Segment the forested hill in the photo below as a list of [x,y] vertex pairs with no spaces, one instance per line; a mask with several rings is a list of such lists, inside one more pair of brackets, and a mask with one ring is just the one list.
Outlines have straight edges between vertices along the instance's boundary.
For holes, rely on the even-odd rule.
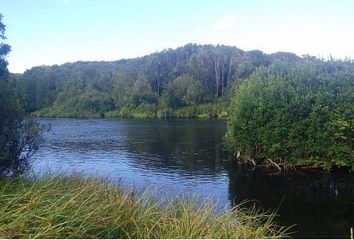
[[235,47],[223,46],[189,44],[174,50],[170,49],[138,58],[108,62],[82,62],[68,63],[61,65],[35,67],[16,77],[18,81],[18,87],[22,92],[23,102],[27,111],[37,116],[66,117],[132,116],[137,117],[166,117],[170,116],[181,117],[206,117],[225,116],[231,90],[233,86],[245,80],[258,66],[267,66],[276,61],[296,62],[301,61],[313,61],[311,57],[301,58],[292,53],[280,52],[272,54],[265,54],[259,50],[249,51],[244,51]]

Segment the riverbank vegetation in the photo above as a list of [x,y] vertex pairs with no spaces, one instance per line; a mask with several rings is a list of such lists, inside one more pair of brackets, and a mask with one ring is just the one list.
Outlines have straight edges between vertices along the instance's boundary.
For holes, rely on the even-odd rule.
[[281,62],[257,69],[246,82],[237,88],[231,102],[226,141],[229,147],[242,159],[257,165],[264,165],[269,164],[277,167],[282,166],[313,166],[328,170],[338,167],[354,170],[354,67],[352,62],[332,61],[325,62],[318,61],[292,64]]
[[34,152],[38,146],[38,142],[40,139],[40,129],[37,123],[28,118],[24,112],[23,102],[19,100],[22,96],[19,91],[20,89],[16,87],[18,74],[10,76],[7,67],[8,63],[6,58],[11,49],[9,45],[5,43],[5,26],[2,22],[2,16],[0,13],[0,95],[0,175],[10,175],[22,172],[28,167],[27,158]]
[[19,178],[13,179],[0,179],[0,237],[5,238],[282,238],[287,236],[286,229],[277,227],[273,222],[273,214],[264,214],[251,210],[242,209],[240,206],[218,213],[210,203],[206,202],[198,206],[193,199],[181,198],[176,198],[167,202],[156,201],[148,194],[137,195],[132,192],[119,187],[115,187],[109,183],[90,178],[85,179],[77,175],[70,176],[45,177],[27,180]]
[[21,96],[27,112],[39,117],[103,117],[107,116],[122,117],[225,117],[233,87],[246,80],[251,73],[260,66],[268,66],[273,62],[279,60],[290,62],[301,61],[305,59],[290,53],[282,53],[266,54],[260,51],[244,51],[235,47],[223,46],[188,44],[175,50],[170,49],[148,55],[143,57],[109,62],[79,62],[50,66],[40,66],[27,70],[24,74],[17,76],[17,88],[22,92]]

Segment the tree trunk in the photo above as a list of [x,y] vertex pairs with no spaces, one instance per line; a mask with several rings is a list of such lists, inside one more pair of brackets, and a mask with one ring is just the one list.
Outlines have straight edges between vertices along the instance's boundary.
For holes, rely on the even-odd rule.
[[230,56],[229,64],[228,75],[227,77],[226,84],[225,88],[227,89],[231,79],[232,66],[232,62],[233,58],[231,57]]
[[219,96],[219,92],[220,76],[220,57],[217,57],[214,62],[215,79],[215,88],[216,86],[215,93],[215,97],[218,97]]

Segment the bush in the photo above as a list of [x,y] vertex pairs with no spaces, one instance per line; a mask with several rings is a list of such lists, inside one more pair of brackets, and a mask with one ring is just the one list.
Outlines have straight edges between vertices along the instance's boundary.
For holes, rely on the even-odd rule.
[[236,90],[230,106],[228,126],[226,140],[228,147],[234,151],[239,151],[245,159],[252,159],[259,163],[269,158],[274,160],[297,165],[301,164],[318,166],[328,170],[334,166],[347,167],[354,171],[354,65],[349,62],[319,62],[300,63],[293,65],[288,65],[284,63],[276,63],[267,68],[260,68],[243,84]]
[[203,104],[188,106],[178,108],[171,113],[172,118],[173,117],[182,118],[222,118],[227,117],[227,104],[225,103],[205,103],[207,104]]
[[142,103],[135,107],[131,107],[125,106],[118,110],[107,112],[105,114],[106,118],[107,117],[146,118],[202,118],[223,118],[227,117],[227,103],[215,103],[197,104],[189,106],[181,107],[174,109],[161,104],[159,105],[146,103]]
[[42,109],[33,113],[32,115],[38,117],[104,117],[106,112],[113,110],[115,106],[114,107],[113,99],[106,93],[100,92],[96,90],[89,90],[84,93],[80,95],[67,99],[65,99],[64,103],[58,103],[54,104],[54,106]]

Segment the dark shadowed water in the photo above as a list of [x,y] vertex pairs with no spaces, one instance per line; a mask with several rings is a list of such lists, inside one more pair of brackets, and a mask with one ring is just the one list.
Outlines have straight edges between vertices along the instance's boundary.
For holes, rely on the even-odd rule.
[[289,226],[295,224],[293,237],[304,238],[348,238],[350,234],[350,227],[354,225],[354,177],[350,175],[336,174],[296,174],[286,177],[266,174],[259,171],[255,172],[242,171],[221,148],[222,138],[225,133],[226,126],[225,122],[218,120],[189,120],[169,119],[163,120],[145,119],[39,119],[42,123],[51,125],[51,130],[45,133],[46,142],[33,157],[33,171],[38,174],[49,169],[53,172],[67,172],[78,171],[88,175],[107,177],[117,182],[140,189],[150,186],[172,195],[183,192],[200,195],[201,197],[208,196],[218,201],[220,208],[227,207],[245,200],[255,200],[251,203],[263,209],[278,209],[279,216],[276,220],[280,224]]

